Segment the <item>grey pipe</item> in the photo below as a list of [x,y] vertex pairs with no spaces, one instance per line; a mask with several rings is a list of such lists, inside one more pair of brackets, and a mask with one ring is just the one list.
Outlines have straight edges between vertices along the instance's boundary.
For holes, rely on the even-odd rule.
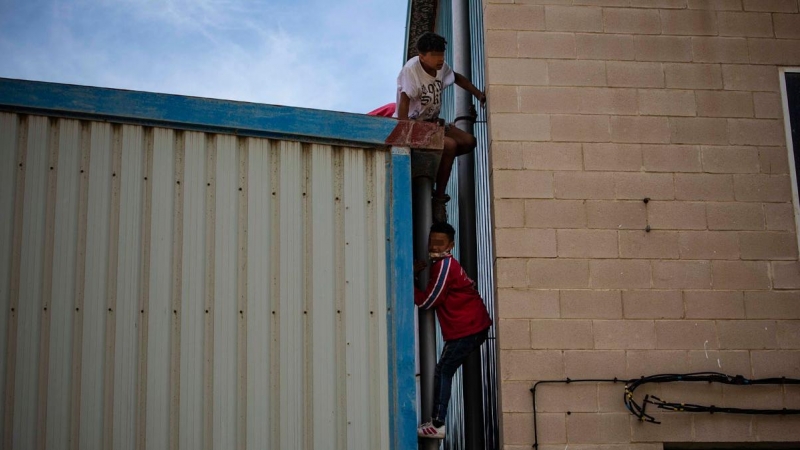
[[[477,235],[476,214],[474,152],[458,157],[459,243],[459,260],[467,275],[474,280],[478,280]],[[466,359],[462,370],[463,384],[465,445],[467,450],[483,450],[485,446],[483,403],[483,378],[480,352],[476,351]],[[469,5],[469,0],[452,0],[454,64],[453,70],[472,80]],[[470,134],[474,133],[472,119],[467,119],[472,113],[472,94],[462,89],[456,89],[455,100],[456,117],[460,119],[456,124],[458,128]]]

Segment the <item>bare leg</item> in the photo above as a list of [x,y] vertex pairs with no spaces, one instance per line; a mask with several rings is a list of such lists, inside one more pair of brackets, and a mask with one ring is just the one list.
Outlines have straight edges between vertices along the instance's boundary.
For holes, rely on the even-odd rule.
[[435,189],[434,196],[441,197],[445,195],[447,185],[455,158],[456,157],[473,151],[476,146],[476,141],[473,136],[459,129],[454,126],[450,126],[446,133],[444,141],[444,148],[438,170]]

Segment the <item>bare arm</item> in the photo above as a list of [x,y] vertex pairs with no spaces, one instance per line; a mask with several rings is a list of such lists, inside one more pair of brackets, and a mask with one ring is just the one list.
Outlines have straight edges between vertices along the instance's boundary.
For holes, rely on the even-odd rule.
[[398,119],[403,120],[408,120],[408,112],[409,108],[410,100],[408,96],[405,92],[401,92],[399,104],[397,106],[397,113]]
[[455,84],[471,93],[475,97],[480,101],[482,107],[485,107],[486,98],[485,94],[472,84],[471,81],[462,75],[454,71],[455,79]]

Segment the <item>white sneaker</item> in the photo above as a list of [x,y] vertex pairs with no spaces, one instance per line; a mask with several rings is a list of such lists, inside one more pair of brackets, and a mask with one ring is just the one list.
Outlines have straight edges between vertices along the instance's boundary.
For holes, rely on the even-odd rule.
[[447,202],[450,200],[450,196],[445,194],[441,197],[433,196],[431,200],[432,212],[432,218],[434,223],[440,223],[448,221],[448,217],[446,207]]
[[424,438],[440,439],[444,439],[445,435],[445,427],[444,423],[441,427],[435,427],[431,421],[424,423],[418,427],[418,436]]

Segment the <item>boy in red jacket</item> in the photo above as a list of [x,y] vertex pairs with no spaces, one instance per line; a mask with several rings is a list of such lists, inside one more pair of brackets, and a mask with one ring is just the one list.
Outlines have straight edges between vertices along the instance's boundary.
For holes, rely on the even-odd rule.
[[[433,415],[430,422],[424,423],[418,427],[418,436],[432,438],[443,439],[445,434],[444,424],[451,395],[451,385],[454,374],[472,352],[479,348],[486,339],[492,322],[485,306],[475,286],[475,282],[469,278],[463,269],[450,253],[454,246],[455,229],[447,223],[441,222],[432,224],[429,236],[429,252],[432,263],[429,282],[425,291],[415,288],[415,304],[421,309],[435,309],[445,344],[435,370]],[[427,264],[423,261],[417,261],[414,268],[416,272],[425,268]]]

